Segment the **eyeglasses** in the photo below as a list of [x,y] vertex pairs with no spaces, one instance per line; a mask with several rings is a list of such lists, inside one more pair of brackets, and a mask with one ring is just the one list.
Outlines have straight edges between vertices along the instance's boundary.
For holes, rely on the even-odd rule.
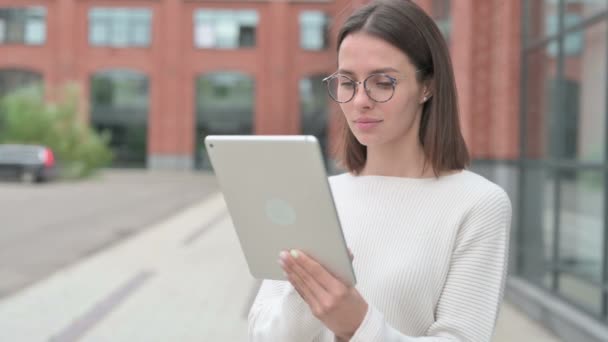
[[350,101],[354,98],[357,91],[357,87],[362,84],[369,98],[376,102],[381,103],[389,101],[394,95],[396,85],[399,79],[393,77],[386,74],[371,74],[363,81],[355,81],[344,75],[338,74],[336,73],[324,79],[323,80],[327,87],[330,97],[335,101],[339,103],[345,103]]

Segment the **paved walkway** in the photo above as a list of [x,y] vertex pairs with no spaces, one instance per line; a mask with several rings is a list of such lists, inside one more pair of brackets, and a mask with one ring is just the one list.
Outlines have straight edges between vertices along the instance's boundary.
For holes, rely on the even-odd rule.
[[[246,314],[258,284],[249,274],[221,195],[215,195],[132,237],[79,263],[58,272],[46,279],[0,302],[0,341],[17,341],[21,342],[48,341],[60,342],[75,341],[124,342],[143,341],[147,342],[232,341],[246,341]],[[559,341],[506,304],[500,318],[495,341],[525,341],[548,342]]]

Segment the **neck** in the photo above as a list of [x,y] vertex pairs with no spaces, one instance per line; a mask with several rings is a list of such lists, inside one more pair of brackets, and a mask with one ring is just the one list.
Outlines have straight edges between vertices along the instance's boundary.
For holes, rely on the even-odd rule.
[[388,143],[376,146],[368,146],[367,151],[367,160],[364,168],[360,175],[375,175],[399,177],[414,178],[425,178],[434,177],[432,167],[426,158],[421,144],[419,143],[417,135],[405,136],[401,141]]

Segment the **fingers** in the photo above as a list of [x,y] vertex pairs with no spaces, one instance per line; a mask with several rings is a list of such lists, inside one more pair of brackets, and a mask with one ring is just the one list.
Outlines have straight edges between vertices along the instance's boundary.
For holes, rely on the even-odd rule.
[[315,295],[306,284],[302,278],[295,272],[290,271],[283,262],[282,266],[286,273],[287,279],[302,298],[306,302],[312,307],[319,305]]
[[354,260],[354,256],[351,250],[349,249],[351,248],[348,248],[348,252],[351,262],[355,261]]
[[297,250],[291,256],[290,254],[286,263],[296,272],[317,295],[317,299],[322,300],[327,293],[331,293],[333,295],[342,295],[346,289],[346,285],[339,279],[332,274],[323,266],[302,251]]
[[289,267],[291,271],[289,273],[288,277],[292,277],[297,282],[299,287],[305,289],[304,291],[308,295],[310,300],[307,300],[313,312],[317,312],[320,307],[326,302],[328,297],[330,296],[328,291],[314,278],[306,271],[300,266],[296,263],[292,263]]

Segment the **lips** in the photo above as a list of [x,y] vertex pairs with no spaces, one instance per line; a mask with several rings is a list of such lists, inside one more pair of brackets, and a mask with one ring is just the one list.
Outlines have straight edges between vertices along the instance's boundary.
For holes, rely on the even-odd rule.
[[354,123],[357,128],[362,131],[368,131],[373,129],[379,125],[382,121],[383,120],[378,119],[366,118],[362,118],[354,121]]
[[360,119],[353,121],[356,123],[377,123],[383,121],[379,119],[370,119],[366,118],[364,119]]

